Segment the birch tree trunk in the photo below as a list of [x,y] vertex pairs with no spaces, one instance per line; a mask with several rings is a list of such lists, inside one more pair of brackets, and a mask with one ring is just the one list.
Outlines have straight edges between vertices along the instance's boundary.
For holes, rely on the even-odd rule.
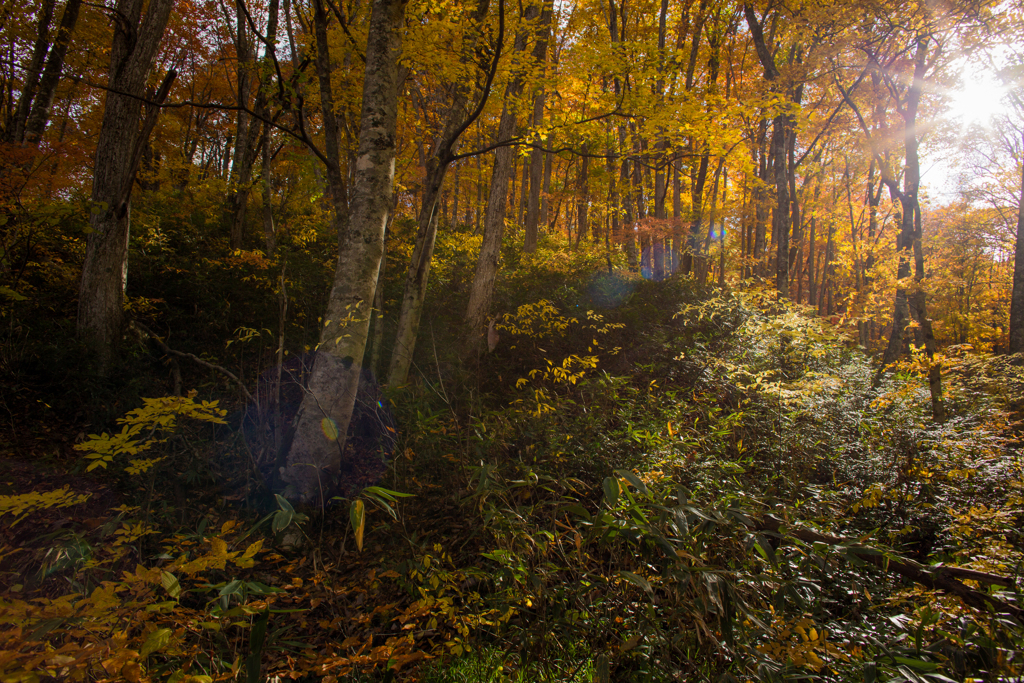
[[[407,0],[373,0],[365,56],[365,74],[357,153],[347,218],[343,215],[345,199],[337,192],[335,219],[339,229],[339,258],[309,385],[295,420],[295,432],[280,472],[286,497],[303,503],[322,502],[329,495],[341,470],[347,434],[361,373],[372,307],[384,246],[384,235],[392,200],[396,145],[396,126],[400,80],[398,61],[401,50],[401,31]],[[318,73],[326,75],[321,68],[327,60],[327,44],[318,47]],[[317,12],[321,17],[316,33],[326,32],[325,12],[318,2]],[[332,156],[337,162],[337,145]]]
[[[931,362],[937,350],[931,323],[927,317],[925,292],[923,288],[924,268],[921,236],[919,196],[920,186],[920,166],[918,148],[917,113],[923,89],[930,39],[927,35],[917,37],[914,64],[913,82],[907,93],[906,106],[900,112],[904,120],[905,169],[903,190],[899,192],[893,179],[883,177],[900,202],[902,211],[900,232],[897,245],[899,260],[896,291],[892,329],[880,371],[896,360],[907,345],[906,333],[911,317],[911,308],[920,327],[926,352],[929,358],[929,388],[931,396],[933,419],[938,422],[944,421],[946,416],[942,393],[940,364]],[[914,289],[909,292],[905,283],[911,274],[910,256],[914,257]]]
[[[90,230],[80,284],[77,324],[77,335],[95,352],[98,373],[105,377],[116,354],[123,321],[124,292],[127,274],[128,239],[130,218],[129,200],[133,182],[146,140],[154,124],[157,110],[153,108],[147,112],[146,120],[140,128],[142,101],[174,0],[150,0],[146,15],[142,17],[143,0],[119,0],[116,10],[124,19],[115,25],[109,72],[108,89],[100,132],[98,137],[91,199],[94,211],[90,216]],[[174,74],[172,70],[156,98],[165,98]]]

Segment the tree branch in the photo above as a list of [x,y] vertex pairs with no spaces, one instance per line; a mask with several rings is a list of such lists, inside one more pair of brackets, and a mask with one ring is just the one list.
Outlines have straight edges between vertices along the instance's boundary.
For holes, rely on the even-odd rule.
[[182,352],[172,349],[156,334],[146,326],[137,320],[133,320],[130,324],[153,340],[160,348],[164,354],[191,360],[200,365],[208,369],[218,372],[231,380],[242,390],[248,401],[255,403],[255,399],[241,380],[234,374],[222,366],[217,365],[204,360],[190,353]]

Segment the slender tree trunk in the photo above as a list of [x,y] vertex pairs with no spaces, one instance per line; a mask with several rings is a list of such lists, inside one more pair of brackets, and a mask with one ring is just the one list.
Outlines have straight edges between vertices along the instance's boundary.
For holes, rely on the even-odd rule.
[[819,315],[824,316],[831,314],[831,290],[834,286],[832,261],[833,257],[835,224],[831,219],[828,226],[827,239],[823,255],[821,266],[821,283],[819,293]]
[[[1024,352],[1024,163],[1021,165],[1021,184],[1018,207],[1018,213],[1016,231],[1013,281],[1010,310],[1008,352],[1012,354]],[[1024,132],[1022,132],[1022,142],[1024,142]]]
[[[264,236],[267,253],[272,254],[276,249],[276,231],[273,218],[272,185],[272,162],[270,125],[263,122],[262,129],[261,178],[263,207],[262,212]],[[279,0],[271,0],[268,9],[268,21],[264,57],[276,62],[276,45],[279,20]],[[261,95],[257,99],[259,111],[265,118],[269,118],[269,113],[264,103],[265,98]]]
[[[240,108],[236,115],[236,135],[228,197],[229,245],[232,250],[240,249],[244,239],[248,200],[251,188],[253,167],[255,162],[257,144],[261,127],[246,110]],[[235,0],[236,23],[235,42],[237,61],[237,105],[243,108],[249,108],[255,71],[255,48],[245,15],[244,0]]]
[[[531,254],[537,247],[539,225],[543,222],[541,209],[542,199],[541,195],[544,171],[544,152],[539,149],[533,149],[530,154],[529,169],[529,193],[527,201],[524,242],[524,251]],[[550,26],[553,12],[550,3],[546,3],[541,15],[533,55],[534,62],[543,68],[546,62],[547,49],[550,38]],[[537,128],[543,124],[546,98],[546,90],[542,85],[535,93],[533,100],[532,125]]]
[[774,146],[776,203],[773,207],[773,239],[776,243],[776,287],[780,297],[789,298],[789,241],[791,214],[789,190],[788,165],[786,161],[786,153],[789,130],[788,117],[781,115],[773,120],[773,142]]
[[268,254],[273,254],[277,249],[276,232],[273,216],[271,164],[270,139],[269,126],[263,125],[263,132],[262,155],[261,163],[262,199],[263,203],[262,212],[262,217],[265,245]]
[[585,142],[582,149],[582,157],[580,160],[580,169],[577,181],[577,246],[590,227],[589,206],[590,201],[589,194],[589,143]]
[[[810,226],[808,240],[807,270],[808,274],[808,304],[812,306],[816,305],[817,284],[816,275],[815,257],[816,249],[816,216],[812,213],[810,221]],[[814,198],[816,206],[819,196],[821,184],[819,181],[815,186]]]
[[[917,39],[913,82],[907,93],[906,105],[903,111],[905,156],[904,187],[898,195],[902,211],[900,236],[898,242],[899,264],[897,276],[900,283],[910,276],[910,255],[914,257],[914,289],[908,292],[905,285],[897,287],[893,327],[880,370],[895,360],[906,345],[906,334],[912,306],[917,317],[929,363],[929,388],[931,396],[933,420],[943,422],[946,416],[941,383],[941,365],[933,361],[937,350],[930,320],[927,316],[926,297],[923,287],[924,271],[919,195],[920,185],[920,170],[916,118],[924,83],[930,38],[921,34]],[[891,189],[895,190],[895,182],[890,178]]]
[[31,111],[26,121],[24,139],[31,144],[38,143],[42,136],[49,118],[51,106],[56,93],[56,89],[62,74],[64,60],[77,22],[82,0],[68,0],[65,6],[60,26],[47,58],[46,65],[39,83],[37,93],[33,101]]
[[[497,273],[508,201],[508,188],[512,173],[513,149],[507,146],[498,148],[495,152],[490,189],[484,223],[484,233],[465,316],[466,329],[465,350],[475,356],[481,347]],[[523,87],[522,77],[517,75],[507,87],[501,116],[496,137],[497,142],[507,140],[515,135],[517,125],[515,113],[512,108]],[[531,5],[524,10],[524,19],[530,20],[538,18],[540,10],[539,5]],[[527,44],[525,31],[516,36],[515,51],[522,52]]]
[[[287,497],[306,503],[326,500],[342,467],[346,440],[362,369],[372,305],[384,249],[384,236],[392,201],[396,146],[396,124],[400,84],[398,62],[401,49],[401,30],[404,20],[405,0],[373,0],[365,58],[365,73],[357,150],[347,222],[340,214],[346,210],[343,196],[335,195],[335,219],[339,229],[339,258],[309,385],[295,420],[296,430],[280,473]],[[320,45],[320,36],[326,32],[326,12],[317,2],[318,71],[321,78],[330,74],[327,44]],[[330,165],[340,172],[336,145]],[[323,103],[325,109],[333,107],[333,98]]]
[[[541,219],[541,195],[543,179],[544,159],[544,152],[539,149],[533,149],[530,154],[529,175],[529,191],[525,223],[524,248],[525,253],[531,253],[536,250],[538,238],[538,230]],[[535,127],[542,125],[546,93],[541,89],[534,97],[534,104],[532,122]]]
[[460,197],[460,165],[456,164],[453,170],[452,184],[453,192],[453,201],[451,219],[451,224],[453,227],[458,225],[459,221]]
[[[106,376],[116,355],[121,332],[127,271],[128,239],[130,220],[129,198],[144,144],[156,120],[157,108],[149,108],[140,129],[142,101],[174,0],[150,0],[146,14],[142,17],[143,0],[119,0],[116,8],[124,21],[116,23],[111,51],[109,84],[96,152],[92,193],[93,212],[90,216],[90,227],[79,292],[77,335],[95,351],[98,374]],[[159,100],[165,97],[175,76],[172,70],[158,93],[152,95]]]
[[50,45],[49,29],[52,22],[55,4],[55,0],[44,0],[43,4],[38,11],[36,37],[33,47],[32,57],[26,69],[20,94],[13,118],[8,124],[4,132],[6,140],[10,142],[20,142],[24,140],[25,127],[38,86],[41,73]]
[[[466,330],[465,346],[467,351],[474,354],[479,351],[483,333],[486,329],[494,282],[497,274],[507,206],[508,189],[511,173],[513,151],[511,147],[501,147],[495,151],[490,187],[484,219],[483,239],[470,292],[470,297],[465,316]],[[510,108],[514,83],[509,86],[496,137],[497,140],[505,140],[514,136],[516,125],[515,114]]]
[[[434,143],[431,154],[425,163],[426,175],[423,187],[423,200],[418,218],[418,230],[412,257],[406,278],[395,341],[388,373],[388,385],[397,386],[406,383],[416,343],[429,276],[430,266],[436,238],[438,218],[438,201],[453,154],[453,150],[461,135],[480,113],[480,106],[472,114],[466,111],[470,93],[465,85],[457,87],[443,131]],[[485,18],[489,5],[488,0],[481,0],[477,5],[474,20],[478,24]],[[482,98],[488,93],[481,93]]]
[[766,256],[767,224],[769,207],[766,187],[768,182],[767,137],[767,124],[763,119],[759,124],[758,131],[756,156],[758,172],[758,181],[752,194],[752,199],[754,206],[754,236],[753,251],[754,265],[753,272],[756,277],[761,278],[765,277],[767,271]]
[[682,160],[676,159],[672,164],[673,204],[671,266],[670,270],[673,274],[679,269],[682,252],[682,186],[680,168]]

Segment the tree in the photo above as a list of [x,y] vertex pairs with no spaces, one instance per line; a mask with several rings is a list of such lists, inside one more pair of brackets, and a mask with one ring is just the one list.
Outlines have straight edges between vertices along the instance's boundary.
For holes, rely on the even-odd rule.
[[[357,153],[354,166],[349,213],[345,221],[337,185],[340,175],[335,178],[335,220],[339,229],[339,257],[308,388],[295,420],[295,430],[280,475],[288,497],[306,503],[322,500],[342,467],[347,433],[361,375],[371,311],[383,250],[384,233],[391,207],[396,153],[396,128],[400,82],[398,61],[402,43],[401,29],[405,12],[406,0],[374,0],[370,16]],[[329,64],[326,41],[326,17],[321,4],[317,2],[317,45],[322,89]],[[327,140],[328,149],[337,150],[337,141]],[[334,105],[329,98],[324,107]]]
[[[503,107],[494,143],[503,145],[495,150],[490,187],[484,221],[484,233],[465,316],[466,331],[465,348],[473,354],[479,351],[493,292],[494,282],[497,274],[508,200],[508,187],[512,172],[513,148],[505,143],[513,138],[517,129],[516,102],[524,86],[524,76],[517,72],[506,87]],[[528,36],[526,29],[517,31],[514,53],[521,53],[525,50]],[[524,9],[523,16],[524,21],[536,20],[540,16],[541,7],[537,4],[531,4]]]
[[[449,166],[455,157],[454,150],[461,136],[480,115],[487,101],[500,56],[504,30],[504,0],[499,9],[499,33],[493,56],[474,111],[466,112],[471,88],[463,83],[456,83],[443,130],[435,141],[427,162],[416,241],[406,278],[393,353],[388,374],[388,385],[397,386],[406,382],[415,347],[437,231],[441,191]],[[490,0],[481,0],[472,18],[472,23],[478,26],[485,20]],[[473,38],[469,43],[470,51],[477,46],[478,38]],[[481,59],[485,59],[485,51],[479,50]],[[485,62],[478,65],[483,68],[488,67]],[[464,56],[463,61],[469,61],[468,56]]]
[[91,200],[93,209],[79,291],[77,334],[95,351],[99,375],[107,374],[115,357],[121,332],[127,271],[128,241],[130,222],[130,197],[145,143],[155,124],[159,104],[167,96],[176,74],[173,70],[169,71],[158,91],[149,91],[149,98],[155,105],[147,105],[145,120],[139,121],[146,89],[174,0],[151,0],[143,17],[143,0],[119,0],[114,10],[116,16],[103,118],[96,149]]

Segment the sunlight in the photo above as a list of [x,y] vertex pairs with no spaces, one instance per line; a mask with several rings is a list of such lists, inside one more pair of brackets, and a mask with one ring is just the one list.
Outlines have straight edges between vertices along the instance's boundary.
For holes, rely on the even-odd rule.
[[992,118],[1006,111],[1006,106],[1003,100],[1005,89],[990,72],[965,67],[961,75],[961,89],[950,92],[949,118],[961,123],[961,132],[973,125],[990,126]]

